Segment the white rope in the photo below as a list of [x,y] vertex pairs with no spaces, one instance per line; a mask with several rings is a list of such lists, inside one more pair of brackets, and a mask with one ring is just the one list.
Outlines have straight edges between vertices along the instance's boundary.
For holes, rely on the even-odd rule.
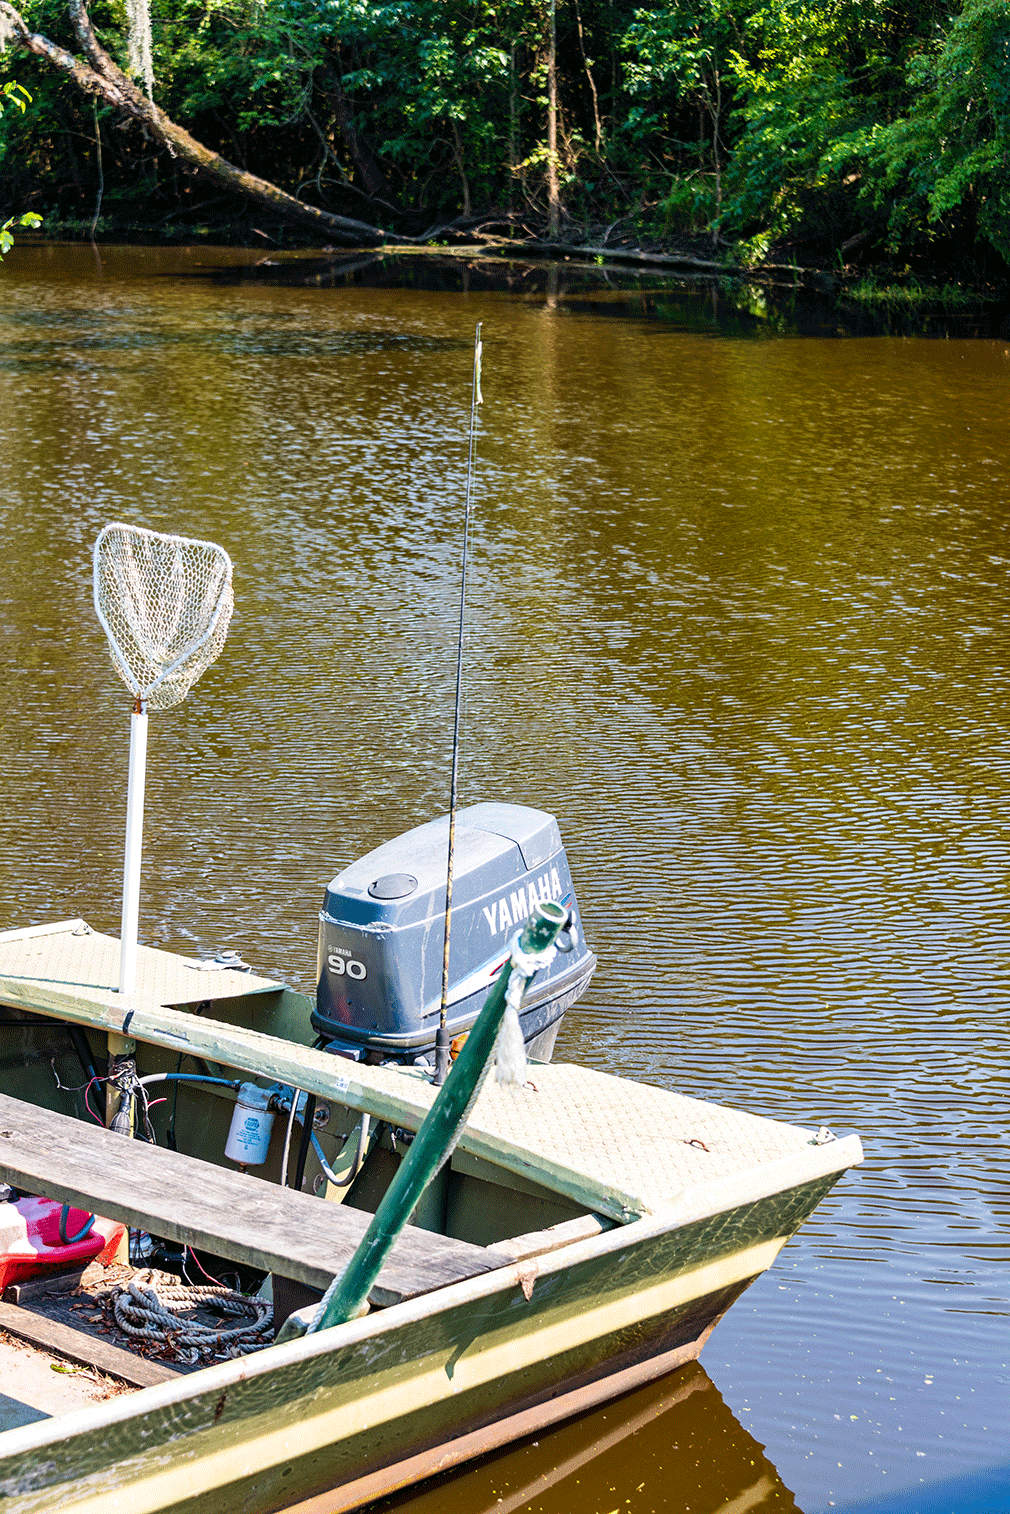
[[305,1334],[317,1333],[328,1305],[343,1279],[345,1268],[335,1275],[330,1284],[323,1294],[309,1324],[306,1329]]
[[[540,952],[526,953],[520,947],[520,933],[517,933],[512,943],[510,959],[514,969],[528,979],[534,976],[538,971],[549,967],[556,957],[558,949],[556,944],[551,944]],[[506,996],[508,1002],[513,1002],[508,998],[509,992],[514,992],[512,984],[513,973]],[[520,988],[519,993],[520,1000],[522,991]]]
[[[273,1310],[265,1300],[247,1297],[223,1286],[187,1286],[164,1283],[149,1271],[135,1276],[114,1299],[113,1308],[117,1324],[127,1335],[180,1347],[195,1347],[200,1355],[216,1354],[226,1347],[229,1355],[239,1355],[259,1349],[271,1342]],[[178,1317],[204,1304],[210,1304],[234,1317],[246,1316],[247,1323],[235,1326],[208,1326],[195,1319]]]
[[557,947],[553,944],[538,953],[524,953],[519,945],[521,932],[516,932],[510,947],[510,972],[505,995],[506,1007],[491,1054],[475,1085],[443,1160],[443,1166],[453,1153],[481,1093],[493,1061],[498,1083],[521,1087],[525,1084],[527,1063],[523,1036],[518,1014],[527,982],[537,971],[550,965],[557,953]]
[[537,972],[550,966],[557,954],[557,947],[553,944],[538,953],[525,953],[520,946],[520,932],[512,940],[510,959],[511,967],[505,995],[506,1007],[495,1044],[495,1074],[497,1083],[519,1086],[525,1084],[527,1063],[523,1036],[519,1018],[519,1011],[527,983]]

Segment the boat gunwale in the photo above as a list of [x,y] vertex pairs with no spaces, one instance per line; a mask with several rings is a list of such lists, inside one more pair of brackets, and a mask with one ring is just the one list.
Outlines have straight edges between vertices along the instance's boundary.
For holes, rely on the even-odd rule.
[[328,1330],[271,1346],[254,1355],[212,1365],[198,1372],[106,1401],[98,1405],[0,1433],[0,1497],[4,1494],[3,1463],[8,1459],[26,1455],[195,1399],[223,1395],[235,1385],[359,1344],[404,1324],[408,1326],[509,1290],[526,1289],[537,1279],[550,1277],[589,1262],[602,1262],[609,1253],[646,1243],[676,1229],[782,1194],[843,1171],[864,1159],[859,1136],[852,1134],[821,1145],[812,1144],[789,1156],[684,1190],[663,1212],[642,1217],[554,1251],[506,1265],[380,1310]]

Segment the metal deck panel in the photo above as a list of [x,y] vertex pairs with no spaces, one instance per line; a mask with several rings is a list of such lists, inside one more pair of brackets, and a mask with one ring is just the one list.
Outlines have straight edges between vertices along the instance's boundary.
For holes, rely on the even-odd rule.
[[[525,1088],[502,1087],[489,1075],[459,1143],[460,1149],[576,1199],[588,1208],[619,1218],[661,1211],[694,1187],[760,1169],[811,1148],[811,1132],[799,1127],[570,1064],[531,1064]],[[81,1020],[82,999],[95,1006],[95,1021],[110,1029],[131,1009],[129,1034],[156,1044],[178,1046],[182,1037],[229,1066],[296,1085],[407,1128],[419,1126],[437,1093],[422,1070],[367,1066],[202,1015],[197,1018],[160,1007],[265,992],[282,985],[234,971],[206,972],[173,953],[140,947],[137,993],[124,1000],[113,991],[118,975],[118,942],[77,922],[0,935],[0,995],[4,1002],[59,1015],[64,992],[68,1018]]]
[[[0,977],[62,986],[82,996],[94,995],[102,1001],[117,990],[119,978],[119,939],[92,930],[83,920],[78,919],[0,933]],[[203,969],[197,960],[140,944],[138,951],[136,990],[128,1002],[162,1006],[228,998],[280,989],[284,984],[233,969]]]

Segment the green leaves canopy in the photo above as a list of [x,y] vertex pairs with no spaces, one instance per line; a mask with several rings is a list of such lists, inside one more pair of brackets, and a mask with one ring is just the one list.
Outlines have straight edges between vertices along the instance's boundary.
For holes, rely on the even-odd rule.
[[880,176],[876,191],[878,204],[888,197],[892,205],[890,227],[893,240],[939,225],[970,229],[996,247],[1005,260],[1010,261],[1010,4],[1005,0],[966,0],[963,10],[935,30],[933,39],[911,57],[907,72],[912,97],[907,114],[870,132],[867,157]]

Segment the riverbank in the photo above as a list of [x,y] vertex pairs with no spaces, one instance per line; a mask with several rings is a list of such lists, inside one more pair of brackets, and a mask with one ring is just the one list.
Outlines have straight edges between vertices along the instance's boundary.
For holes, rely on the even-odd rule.
[[[936,260],[878,257],[868,239],[854,239],[859,245],[847,261],[844,247],[837,250],[833,261],[818,255],[818,249],[781,244],[758,249],[751,243],[714,239],[710,234],[649,236],[647,225],[618,232],[619,223],[573,229],[567,238],[548,238],[541,228],[496,212],[430,228],[407,246],[398,238],[395,245],[398,254],[571,263],[736,281],[763,288],[813,291],[869,313],[896,315],[953,315],[1010,303],[1010,269],[989,255],[980,261],[972,247]],[[394,251],[384,228],[376,227],[376,241],[370,248],[323,243],[300,226],[251,218],[244,208],[224,206],[212,199],[205,206],[217,213],[205,221],[198,218],[199,207],[189,207],[185,225],[165,219],[149,225],[101,217],[93,234],[91,221],[49,219],[42,229],[41,240],[95,242],[96,246],[119,245],[230,247],[281,255],[353,256],[366,251]]]
[[156,238],[136,227],[129,238],[91,242],[79,234],[58,240],[39,234],[19,234],[18,245],[27,252],[73,248],[102,266],[136,248],[138,255],[184,262],[187,277],[222,283],[260,283],[280,286],[331,287],[353,284],[375,287],[407,287],[447,293],[520,292],[577,309],[583,302],[606,303],[609,312],[744,336],[787,335],[838,337],[876,335],[1005,339],[1010,337],[1010,288],[971,288],[950,279],[933,281],[906,270],[832,270],[774,259],[752,267],[734,265],[720,248],[721,258],[703,256],[704,242],[661,249],[482,235],[479,240],[458,231],[443,240],[406,246],[318,247],[278,226],[276,240],[259,227],[256,245],[202,237],[183,242]]

